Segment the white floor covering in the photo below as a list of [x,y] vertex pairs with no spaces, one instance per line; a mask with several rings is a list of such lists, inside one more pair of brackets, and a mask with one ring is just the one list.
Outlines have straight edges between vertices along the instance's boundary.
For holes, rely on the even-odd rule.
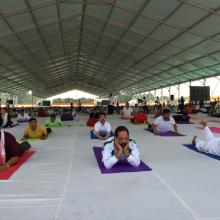
[[[141,159],[152,168],[152,172],[108,174],[101,174],[92,151],[92,146],[102,146],[102,141],[89,139],[89,128],[85,126],[87,116],[80,115],[77,121],[64,123],[73,126],[54,129],[48,140],[31,142],[32,147],[38,151],[8,180],[0,180],[0,219],[9,220],[103,220],[186,220],[220,220],[220,161],[215,160],[187,149],[181,144],[190,143],[193,135],[201,135],[201,130],[195,128],[199,124],[183,125],[178,125],[180,132],[187,135],[183,137],[157,137],[143,130],[147,125],[133,125],[128,121],[119,120],[117,116],[108,116],[114,130],[119,125],[126,125],[130,131],[130,136],[137,141],[141,154]],[[22,136],[24,125],[7,130],[18,138]],[[209,123],[213,126],[220,127],[220,123]],[[41,117],[40,122],[45,121]],[[193,120],[196,124],[199,120]]]

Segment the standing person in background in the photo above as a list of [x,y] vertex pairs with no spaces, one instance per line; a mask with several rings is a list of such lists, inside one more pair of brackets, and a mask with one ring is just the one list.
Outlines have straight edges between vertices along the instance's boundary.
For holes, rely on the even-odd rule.
[[108,112],[108,114],[113,115],[114,107],[114,96],[113,98],[112,93],[110,93],[109,98]]
[[120,111],[119,102],[117,102],[117,114],[120,114]]
[[81,112],[82,108],[82,103],[79,98],[78,103],[78,112]]

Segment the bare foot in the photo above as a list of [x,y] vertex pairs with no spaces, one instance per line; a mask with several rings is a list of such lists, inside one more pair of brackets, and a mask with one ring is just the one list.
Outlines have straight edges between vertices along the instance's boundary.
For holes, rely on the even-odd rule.
[[200,124],[204,127],[208,126],[207,125],[207,120],[204,119],[200,121],[199,124]]

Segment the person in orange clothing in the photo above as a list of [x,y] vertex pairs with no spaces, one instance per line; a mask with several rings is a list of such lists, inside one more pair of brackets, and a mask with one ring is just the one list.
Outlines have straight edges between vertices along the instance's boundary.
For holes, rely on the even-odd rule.
[[184,111],[186,114],[192,114],[193,112],[193,108],[192,104],[189,103],[185,108]]
[[140,107],[139,112],[138,112],[133,116],[134,117],[130,119],[132,123],[137,124],[147,123],[148,119],[147,115],[144,111],[143,107]]

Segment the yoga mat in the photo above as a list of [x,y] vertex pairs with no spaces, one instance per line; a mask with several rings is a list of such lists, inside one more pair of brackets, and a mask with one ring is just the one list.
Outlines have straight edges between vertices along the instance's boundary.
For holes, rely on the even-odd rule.
[[[173,136],[171,137],[178,136],[187,136],[179,133],[177,133],[173,131],[166,131],[168,132],[159,133],[159,136]],[[145,130],[152,133],[150,129],[143,129]]]
[[12,124],[12,125],[7,127],[3,127],[3,129],[8,129],[21,125],[18,123],[14,124]]
[[28,120],[19,120],[16,122],[21,123],[26,123],[30,121]]
[[130,164],[126,163],[119,163],[115,164],[115,166],[110,169],[107,169],[105,168],[103,163],[102,162],[102,152],[103,148],[101,147],[93,147],[93,150],[98,164],[101,172],[103,174],[119,173],[126,172],[136,172],[151,171],[152,169],[145,164],[142,160],[139,166],[140,167],[132,167]]
[[[96,135],[95,135],[93,130],[91,130],[90,133],[90,139],[98,139]],[[114,135],[114,134],[111,130],[110,137],[113,137]]]
[[183,121],[179,121],[175,123],[180,124],[194,124],[196,123]]
[[220,160],[220,156],[215,155],[208,153],[200,151],[194,146],[196,145],[190,144],[184,144],[182,145],[186,147],[191,150],[192,150],[201,154],[203,154],[214,159],[219,160]]
[[25,160],[26,161],[37,151],[27,151],[20,157],[19,158],[18,163],[10,167],[5,171],[4,172],[0,172],[0,180],[7,180],[21,167],[24,162],[25,164]]
[[[220,128],[218,127],[209,127],[209,128],[212,132],[220,134]],[[196,127],[197,129],[201,129],[202,131],[203,127]]]
[[220,123],[220,120],[206,120],[209,122],[213,122]]

